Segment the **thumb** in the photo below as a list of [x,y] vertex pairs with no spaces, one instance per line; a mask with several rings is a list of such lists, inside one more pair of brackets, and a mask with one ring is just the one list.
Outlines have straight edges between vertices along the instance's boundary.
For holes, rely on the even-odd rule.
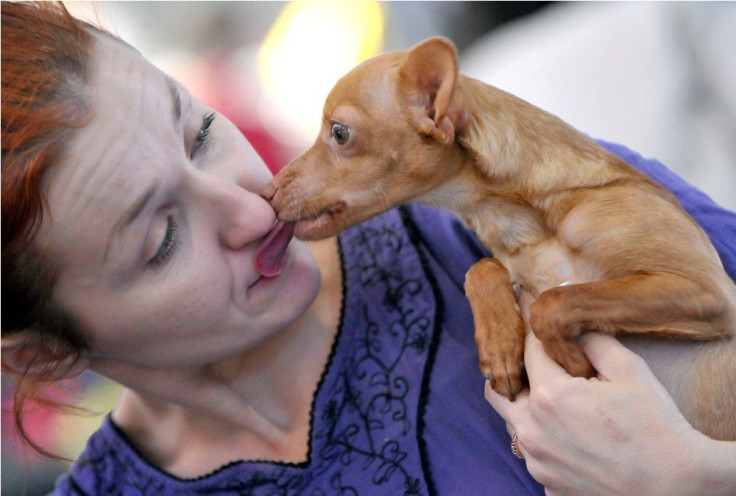
[[624,346],[614,336],[597,333],[590,333],[580,337],[579,342],[584,352],[598,373],[598,379],[621,381],[619,380],[630,380],[643,375],[648,376],[654,376],[646,363],[641,357]]

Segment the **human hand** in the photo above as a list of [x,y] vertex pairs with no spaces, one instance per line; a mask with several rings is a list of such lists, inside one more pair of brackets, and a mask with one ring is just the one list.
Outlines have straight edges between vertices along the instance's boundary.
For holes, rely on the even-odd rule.
[[[512,402],[494,392],[487,382],[485,390],[486,398],[506,421],[510,433],[517,433],[519,446],[531,475],[546,487],[546,495],[637,495],[736,494],[734,476],[723,475],[733,471],[736,461],[734,443],[715,442],[694,430],[679,411],[673,400],[642,359],[619,343],[614,337],[590,333],[579,340],[584,351],[598,372],[598,377],[590,380],[572,377],[546,354],[541,342],[529,331],[526,339],[525,360],[530,386]],[[525,293],[519,301],[526,323],[531,297]]]

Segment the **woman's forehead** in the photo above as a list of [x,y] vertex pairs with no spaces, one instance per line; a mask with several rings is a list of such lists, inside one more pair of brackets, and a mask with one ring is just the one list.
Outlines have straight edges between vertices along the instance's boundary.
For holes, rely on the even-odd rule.
[[136,50],[116,38],[104,35],[97,35],[91,57],[91,80],[92,92],[100,102],[117,102],[125,104],[133,103],[130,99],[138,99],[150,96],[166,97],[170,95],[172,80],[152,64]]

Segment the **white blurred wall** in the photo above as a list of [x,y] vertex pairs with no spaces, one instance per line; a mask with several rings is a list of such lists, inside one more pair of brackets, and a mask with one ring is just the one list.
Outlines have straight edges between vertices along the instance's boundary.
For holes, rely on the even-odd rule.
[[621,143],[647,156],[658,159],[727,208],[736,211],[736,3],[730,2],[605,2],[573,2],[551,6],[537,14],[506,25],[480,39],[462,55],[461,71],[512,93],[554,114],[593,137]]

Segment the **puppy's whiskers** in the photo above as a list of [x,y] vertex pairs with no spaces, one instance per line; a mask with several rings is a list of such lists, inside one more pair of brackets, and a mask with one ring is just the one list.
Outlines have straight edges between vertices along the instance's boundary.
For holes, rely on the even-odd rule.
[[391,210],[392,206],[389,201],[384,189],[382,183],[379,183],[375,188],[375,190],[379,196],[380,202],[382,205],[382,211],[386,211]]

